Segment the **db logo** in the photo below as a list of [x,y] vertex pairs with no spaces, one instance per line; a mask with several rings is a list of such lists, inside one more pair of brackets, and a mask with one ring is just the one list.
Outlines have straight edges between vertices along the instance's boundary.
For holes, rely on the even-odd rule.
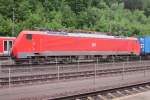
[[92,45],[91,43],[92,47],[96,47],[96,43],[92,43]]

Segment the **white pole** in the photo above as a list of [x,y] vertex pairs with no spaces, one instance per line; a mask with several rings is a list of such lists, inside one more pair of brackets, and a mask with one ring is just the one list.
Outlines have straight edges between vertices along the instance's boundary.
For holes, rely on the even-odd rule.
[[30,63],[30,72],[32,72],[32,59],[31,56],[29,60],[31,61],[29,61]]
[[58,59],[57,61],[57,57],[55,57],[56,64],[57,74],[57,78],[59,81],[59,77],[61,76],[59,76],[60,72],[60,69],[58,65],[57,66]]
[[112,56],[113,62],[114,65],[114,56]]
[[99,60],[97,56],[97,67],[99,64],[98,60]]
[[57,57],[55,57],[56,68],[57,70]]
[[11,81],[11,70],[9,66],[9,87],[10,89]]
[[[146,75],[146,69],[147,67],[145,65],[144,74],[144,78]],[[140,63],[142,66],[142,57],[140,55]],[[143,64],[144,64],[144,63],[143,62]]]
[[58,79],[59,81],[60,73],[60,67],[58,65]]
[[96,83],[96,64],[95,62],[94,71],[94,87]]
[[129,62],[129,57],[127,55],[127,65]]
[[141,62],[141,55],[140,57],[140,64]]
[[114,57],[115,56],[112,56],[113,62],[113,66],[112,67],[116,66],[114,65],[115,64]]
[[0,74],[2,72],[1,63],[0,61]]
[[70,63],[72,63],[72,57],[70,55]]
[[79,73],[79,58],[77,62],[78,64],[77,68],[78,67],[77,71],[78,70]]
[[146,67],[145,65],[144,74],[144,78],[146,75]]
[[122,76],[122,80],[124,80],[124,71],[125,63],[123,61],[123,65]]

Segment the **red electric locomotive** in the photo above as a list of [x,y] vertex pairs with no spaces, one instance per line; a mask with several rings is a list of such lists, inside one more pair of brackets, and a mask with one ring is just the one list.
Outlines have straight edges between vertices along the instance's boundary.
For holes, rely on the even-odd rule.
[[67,57],[72,56],[70,57],[89,56],[99,56],[118,55],[128,55],[132,54],[139,55],[140,53],[140,46],[138,41],[136,38],[124,37],[118,37],[99,34],[93,33],[94,34],[88,33],[79,33],[67,32],[47,31],[22,31],[17,38],[13,46],[11,54],[15,59],[37,58],[44,58],[46,59],[48,57]]
[[10,50],[15,40],[15,37],[0,37],[0,56],[9,56],[10,52]]

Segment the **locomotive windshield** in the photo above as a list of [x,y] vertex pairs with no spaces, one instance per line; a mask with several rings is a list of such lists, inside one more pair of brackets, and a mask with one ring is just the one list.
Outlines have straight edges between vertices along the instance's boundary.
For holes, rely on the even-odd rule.
[[26,34],[26,39],[28,40],[32,40],[32,34]]

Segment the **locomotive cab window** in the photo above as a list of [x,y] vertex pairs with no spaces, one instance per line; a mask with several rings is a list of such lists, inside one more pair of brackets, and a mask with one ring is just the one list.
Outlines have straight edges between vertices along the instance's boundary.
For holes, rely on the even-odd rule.
[[26,34],[26,39],[28,40],[32,40],[32,34]]

